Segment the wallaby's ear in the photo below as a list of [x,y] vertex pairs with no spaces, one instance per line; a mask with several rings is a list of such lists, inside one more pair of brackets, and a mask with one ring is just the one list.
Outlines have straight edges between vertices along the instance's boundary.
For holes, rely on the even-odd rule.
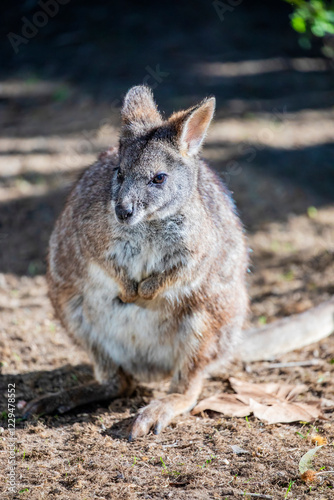
[[179,146],[182,154],[186,154],[190,156],[196,155],[199,151],[206,134],[214,113],[215,107],[215,98],[212,97],[205,100],[197,106],[187,111],[179,113],[175,113],[170,119],[170,121],[176,128],[176,132]]
[[160,114],[157,109],[151,90],[145,86],[135,86],[130,89],[126,95],[124,101],[121,113],[123,126],[123,133],[128,133],[136,135],[141,134],[147,130],[162,124],[162,119]]

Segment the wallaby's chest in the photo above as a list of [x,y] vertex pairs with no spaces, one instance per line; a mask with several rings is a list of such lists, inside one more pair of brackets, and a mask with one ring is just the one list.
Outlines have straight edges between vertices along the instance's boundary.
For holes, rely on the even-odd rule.
[[111,257],[117,265],[123,267],[127,270],[129,277],[139,282],[147,277],[154,272],[163,272],[166,268],[171,267],[181,260],[185,250],[183,235],[183,228],[178,219],[168,221],[156,231],[145,229],[138,231],[133,235],[115,240],[109,252],[109,257]]
[[113,249],[113,257],[114,261],[117,265],[126,269],[129,276],[132,279],[139,282],[151,274],[155,270],[159,270],[156,268],[161,268],[161,260],[163,259],[164,253],[162,249],[157,249],[154,243],[143,240],[138,242],[124,241],[116,242]]

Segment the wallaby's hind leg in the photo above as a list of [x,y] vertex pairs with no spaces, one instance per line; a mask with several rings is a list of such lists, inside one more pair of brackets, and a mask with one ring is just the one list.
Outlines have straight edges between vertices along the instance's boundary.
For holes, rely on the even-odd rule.
[[50,414],[55,412],[60,413],[64,413],[82,405],[111,400],[122,395],[129,395],[133,392],[135,385],[132,378],[124,373],[120,368],[111,379],[102,383],[97,382],[93,382],[53,394],[49,394],[31,401],[26,407],[24,411],[23,417],[27,418],[32,415],[37,415]]
[[145,436],[152,428],[155,434],[159,434],[171,421],[175,417],[183,413],[191,410],[195,405],[202,388],[203,382],[203,375],[199,372],[177,382],[172,381],[170,389],[170,394],[162,398],[153,400],[149,405],[141,409],[135,420],[130,434],[129,439],[131,441],[139,437]]

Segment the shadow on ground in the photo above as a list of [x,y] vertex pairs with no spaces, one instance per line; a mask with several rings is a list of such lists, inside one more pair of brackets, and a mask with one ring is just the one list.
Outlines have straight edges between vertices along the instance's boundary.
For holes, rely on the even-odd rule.
[[[94,380],[92,368],[89,364],[82,364],[74,366],[68,364],[52,370],[37,371],[18,374],[5,374],[0,376],[0,392],[1,396],[0,407],[0,419],[6,420],[7,411],[7,399],[1,395],[7,393],[8,384],[15,384],[16,392],[16,404],[20,401],[24,401],[28,402],[36,398],[42,397],[60,391],[70,389],[78,385],[87,384]],[[48,426],[55,428],[79,421],[81,417],[86,417],[91,414],[95,414],[100,407],[105,411],[108,407],[113,412],[123,414],[129,410],[133,412],[145,405],[152,396],[152,391],[149,387],[138,386],[131,397],[121,397],[111,401],[106,401],[79,406],[73,410],[63,414],[55,414],[42,416],[44,423]],[[105,434],[117,439],[127,439],[129,434],[129,427],[134,418],[122,418],[121,422],[117,422],[111,427],[104,430]],[[37,421],[36,416],[32,416],[27,420],[20,419],[20,410],[18,410],[16,417],[16,424],[18,428],[23,428],[29,423],[33,423]]]

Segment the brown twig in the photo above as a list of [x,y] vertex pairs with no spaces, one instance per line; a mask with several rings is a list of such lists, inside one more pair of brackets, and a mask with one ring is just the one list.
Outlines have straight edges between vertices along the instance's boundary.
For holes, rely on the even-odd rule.
[[269,365],[262,367],[265,368],[269,369],[280,368],[300,367],[309,366],[313,366],[322,364],[321,360],[313,359],[312,360],[298,361],[293,362],[277,363],[273,363]]
[[248,496],[256,498],[264,499],[268,500],[272,500],[273,498],[272,496],[259,493],[245,493],[244,496],[246,497]]

